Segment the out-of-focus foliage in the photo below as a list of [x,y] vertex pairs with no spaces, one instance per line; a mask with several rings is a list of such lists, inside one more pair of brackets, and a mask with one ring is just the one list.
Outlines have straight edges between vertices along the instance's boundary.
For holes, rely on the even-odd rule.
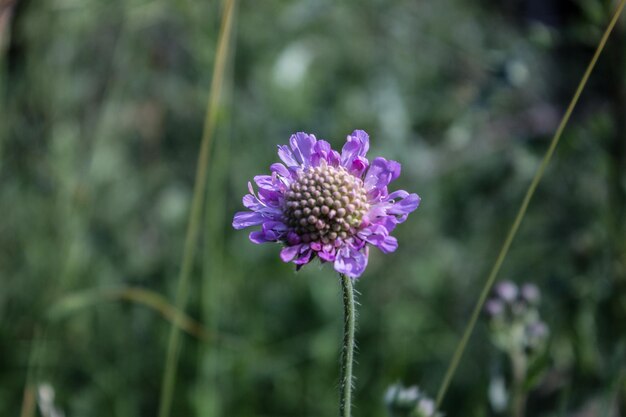
[[[362,417],[384,415],[384,389],[398,380],[418,385],[433,397],[488,271],[555,126],[607,22],[611,6],[598,0],[567,2],[532,0],[495,2],[382,0],[348,1],[239,1],[226,85],[212,155],[201,253],[194,272],[188,313],[217,338],[184,337],[175,396],[173,416],[326,416],[336,414],[341,313],[339,285],[330,268],[307,267],[298,273],[278,259],[278,247],[253,245],[229,226],[249,180],[276,161],[276,144],[285,143],[293,131],[308,131],[338,147],[355,127],[370,132],[372,153],[400,161],[404,170],[398,187],[420,194],[423,205],[397,232],[399,251],[387,257],[373,250],[368,270],[360,281],[356,413]],[[122,0],[19,0],[12,3],[12,16],[0,5],[0,214],[0,415],[18,415],[28,381],[54,390],[54,406],[69,416],[151,416],[156,414],[169,324],[158,311],[126,299],[65,297],[125,286],[146,288],[173,300],[219,28],[220,2]],[[617,397],[626,411],[623,381],[626,310],[626,146],[625,33],[622,19],[562,140],[501,273],[508,280],[534,282],[543,291],[542,315],[552,331],[539,381],[530,395],[528,416],[599,415]],[[507,373],[504,360],[489,342],[483,324],[474,335],[443,406],[446,415],[490,416],[488,389],[493,376]]]

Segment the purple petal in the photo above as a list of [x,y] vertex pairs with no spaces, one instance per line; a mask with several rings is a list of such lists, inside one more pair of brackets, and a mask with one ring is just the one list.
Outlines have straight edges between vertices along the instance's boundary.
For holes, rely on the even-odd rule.
[[396,228],[397,224],[401,223],[396,215],[387,215],[386,213],[391,204],[387,202],[383,202],[378,204],[371,207],[368,213],[364,216],[361,227],[364,228],[370,227],[372,225],[381,225],[390,233]]
[[321,251],[322,249],[322,243],[318,241],[314,241],[309,244],[312,249],[316,251]]
[[242,200],[245,207],[255,212],[265,218],[271,220],[281,219],[282,215],[282,210],[280,207],[282,198],[281,193],[274,191],[270,191],[262,189],[259,190],[259,198],[255,194],[250,184],[249,187],[251,193],[244,196]]
[[324,156],[329,154],[332,150],[331,146],[327,141],[323,140],[319,140],[314,144],[313,149],[314,153],[316,153]]
[[293,261],[295,264],[300,266],[310,262],[313,252],[309,246],[310,245],[303,244],[298,252],[297,256],[296,257]]
[[343,146],[341,156],[341,163],[345,168],[351,169],[353,160],[357,157],[364,157],[369,149],[369,136],[365,131],[359,130],[355,130],[352,134],[348,136],[346,144]]
[[298,253],[302,245],[296,245],[294,246],[287,246],[282,249],[280,255],[281,259],[285,262],[290,262]]
[[254,243],[258,244],[270,242],[274,242],[277,240],[269,238],[264,231],[254,231],[249,234],[249,239]]
[[388,202],[380,202],[382,203],[375,204],[371,206],[367,214],[365,215],[364,220],[368,223],[378,222],[377,220],[387,216],[387,210],[390,205]]
[[245,211],[247,212],[239,212],[235,214],[234,219],[232,224],[235,229],[239,230],[247,227],[259,225],[263,223],[266,219],[260,214],[255,212],[251,212]]
[[302,132],[298,132],[290,137],[290,145],[296,160],[302,166],[311,166],[311,156],[313,149],[313,147],[317,140],[314,135],[310,135],[306,133]]
[[372,162],[367,173],[366,173],[364,182],[365,188],[369,191],[375,189],[386,191],[386,186],[400,176],[401,167],[398,162],[386,159],[381,157],[377,157]]
[[[389,195],[389,200],[396,200],[393,204],[387,211],[388,215],[389,214],[400,216],[398,221],[403,222],[410,213],[417,209],[422,199],[416,194],[410,194],[403,190],[398,191],[394,192]],[[400,199],[398,202],[398,197]]]
[[409,196],[409,194],[407,191],[403,190],[396,190],[388,195],[388,200],[404,199],[405,198]]
[[[277,207],[281,196],[279,190],[260,188],[257,196],[251,183],[248,181],[248,188],[249,192],[252,197],[256,198],[261,207],[253,209],[257,211],[263,210],[271,207],[267,207],[269,206]],[[256,179],[259,177],[255,177],[255,181]]]
[[301,243],[301,239],[298,234],[292,231],[291,231],[287,233],[287,243],[290,245],[297,245]]
[[285,179],[289,179],[289,180],[293,178],[292,171],[291,171],[281,163],[275,163],[271,165],[270,169],[272,172],[277,174]]
[[334,264],[334,269],[338,272],[343,274],[351,278],[358,278],[364,271],[367,265],[368,260],[367,255],[367,248],[365,248],[361,251],[355,249],[349,245],[344,245],[338,252]]
[[348,168],[349,172],[358,177],[362,177],[364,173],[369,167],[369,162],[366,158],[361,156],[357,156],[352,162],[350,167]]
[[404,222],[407,218],[409,213],[415,210],[420,204],[420,197],[416,194],[410,194],[403,190],[398,190],[382,198],[382,201],[372,204],[368,212],[363,219],[364,228],[370,224],[381,224],[385,226],[390,233],[397,224]]
[[384,226],[379,224],[374,224],[362,230],[358,233],[358,237],[379,248],[384,253],[390,253],[395,251],[398,246],[397,239],[394,237],[389,235],[389,231]]
[[278,155],[280,159],[284,162],[286,166],[290,168],[294,168],[299,166],[299,164],[295,157],[287,145],[278,145]]
[[246,194],[243,198],[242,200],[244,207],[254,211],[257,211],[263,208],[264,206],[258,199],[257,197],[251,194]]
[[388,231],[390,233],[396,228],[397,224],[399,224],[398,218],[395,216],[383,216],[385,217],[379,219],[376,223],[381,225],[385,227]]
[[337,166],[337,159],[338,155],[337,152],[333,151],[330,145],[327,141],[323,140],[318,140],[313,147],[313,152],[311,156],[311,164],[314,166],[319,166],[321,163],[321,161],[325,161],[329,165]]
[[272,176],[268,175],[259,175],[254,177],[254,180],[258,187],[260,188],[278,191],[277,188],[274,183],[273,180]]
[[258,195],[260,201],[266,205],[275,207],[279,205],[282,197],[282,192],[275,190],[263,188],[259,188]]
[[329,248],[325,248],[317,253],[321,260],[325,261],[326,262],[334,262],[336,258],[336,253],[333,247]]
[[263,223],[263,230],[270,231],[281,232],[285,232],[289,229],[288,226],[281,221],[267,221]]
[[325,157],[327,164],[331,166],[336,167],[340,166],[341,162],[341,155],[336,151],[332,149],[330,149],[326,155]]
[[288,229],[287,225],[286,225],[280,221],[265,221],[262,226],[262,230],[253,232],[249,235],[251,241],[255,243],[275,242],[283,239]]
[[341,157],[337,151],[333,150],[328,142],[323,140],[318,140],[314,147],[315,153],[319,155],[320,160],[322,159],[326,160],[327,164],[335,167],[339,166]]
[[396,238],[392,236],[387,236],[383,242],[383,243],[377,246],[382,252],[386,254],[389,253],[394,252],[398,247],[398,243]]
[[380,243],[384,240],[385,235],[389,235],[385,228],[379,225],[372,225],[358,232],[358,237],[374,245],[378,245]]

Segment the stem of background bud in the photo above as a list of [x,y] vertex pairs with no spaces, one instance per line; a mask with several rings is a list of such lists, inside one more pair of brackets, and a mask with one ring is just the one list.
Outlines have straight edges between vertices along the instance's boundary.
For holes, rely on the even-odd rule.
[[527,357],[523,351],[515,350],[510,354],[512,366],[513,379],[512,384],[513,396],[511,406],[511,417],[523,417],[525,412],[526,398],[527,396],[525,384],[527,372]]
[[354,353],[356,313],[354,291],[352,279],[340,273],[340,279],[343,293],[344,315],[344,333],[340,373],[340,402],[339,406],[340,412],[340,417],[351,417],[351,397],[353,385],[353,378],[352,373]]

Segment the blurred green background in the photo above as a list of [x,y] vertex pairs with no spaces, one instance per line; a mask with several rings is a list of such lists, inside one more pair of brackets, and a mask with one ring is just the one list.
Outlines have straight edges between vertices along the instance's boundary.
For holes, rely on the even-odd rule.
[[[355,416],[384,416],[383,396],[387,386],[398,381],[418,385],[434,396],[470,313],[524,193],[616,3],[598,0],[361,1],[238,1],[209,168],[206,208],[186,312],[193,321],[183,336],[172,416],[283,417],[336,415],[342,312],[339,284],[330,266],[310,265],[297,274],[278,258],[279,246],[250,244],[246,232],[233,232],[230,223],[253,176],[264,173],[277,158],[275,148],[297,130],[313,133],[340,149],[347,134],[359,127],[371,135],[371,153],[400,161],[404,172],[395,186],[420,194],[423,204],[397,231],[400,249],[387,257],[373,249],[368,269],[357,285],[360,295]],[[216,52],[222,6],[220,2],[145,0],[0,0],[0,416],[27,415],[37,387],[54,389],[56,407],[68,416],[156,416],[169,330],[196,166]],[[622,17],[573,116],[499,276],[537,284],[544,294],[541,310],[551,334],[529,402],[527,416],[617,416],[626,414],[626,290],[626,34]],[[491,408],[488,392],[494,380],[508,376],[508,364],[491,343],[481,320],[441,409],[449,416],[502,416]],[[135,297],[126,288],[147,290]]]

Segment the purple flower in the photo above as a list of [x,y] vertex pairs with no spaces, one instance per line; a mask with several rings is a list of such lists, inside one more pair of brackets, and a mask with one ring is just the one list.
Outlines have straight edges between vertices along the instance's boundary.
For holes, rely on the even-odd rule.
[[504,305],[502,301],[498,299],[490,299],[486,302],[485,307],[485,309],[489,316],[493,317],[501,315],[504,311],[505,306]]
[[547,326],[544,322],[540,321],[536,321],[528,325],[527,330],[529,337],[536,339],[542,339],[547,336],[549,331]]
[[528,303],[534,305],[538,304],[541,296],[538,288],[535,284],[529,283],[525,283],[521,289],[521,293],[524,300]]
[[284,245],[280,255],[283,261],[296,263],[298,269],[317,257],[323,262],[332,262],[336,271],[352,278],[360,277],[368,264],[368,244],[375,246],[385,253],[394,252],[398,245],[396,239],[390,235],[397,224],[404,222],[409,214],[417,208],[420,202],[420,196],[401,190],[390,193],[387,186],[400,175],[400,163],[379,157],[370,162],[365,156],[369,148],[369,135],[361,130],[357,130],[348,136],[341,153],[333,150],[328,142],[316,139],[314,135],[299,132],[291,136],[289,145],[278,145],[278,154],[283,163],[274,163],[270,168],[272,175],[255,176],[254,180],[258,188],[257,194],[249,182],[249,193],[243,199],[243,205],[251,211],[237,212],[234,217],[233,226],[236,230],[252,226],[261,226],[261,230],[250,232],[250,240],[255,243],[279,242]]
[[500,281],[495,287],[495,294],[502,300],[506,302],[511,303],[516,300],[519,291],[517,285],[510,281]]

